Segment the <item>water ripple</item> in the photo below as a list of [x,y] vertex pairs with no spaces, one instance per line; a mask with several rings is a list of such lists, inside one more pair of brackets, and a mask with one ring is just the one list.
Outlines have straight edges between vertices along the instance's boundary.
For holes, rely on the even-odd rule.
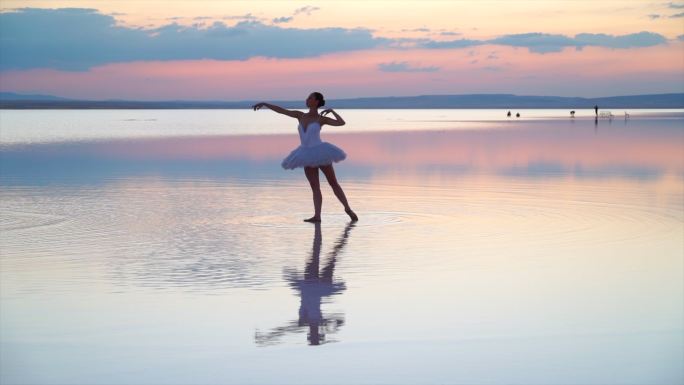
[[66,217],[40,213],[30,212],[25,212],[5,210],[0,210],[0,232],[7,232],[19,230],[27,230],[45,226],[51,226],[60,224],[66,221]]
[[[212,291],[241,287],[255,288],[282,285],[283,266],[298,266],[310,251],[312,239],[312,225],[302,222],[311,212],[309,190],[299,182],[183,181],[142,180],[121,180],[105,187],[48,189],[36,188],[4,189],[0,239],[4,273],[28,278],[38,265],[44,276],[27,280],[22,285],[71,287],[86,282],[98,282],[104,279],[122,287],[171,288]],[[471,180],[453,185],[396,185],[377,183],[347,183],[345,187],[360,217],[340,269],[352,276],[402,273],[447,266],[456,258],[504,253],[514,249],[544,248],[550,251],[634,242],[643,245],[663,237],[672,237],[682,231],[683,205],[653,205],[650,191],[600,184],[584,186],[571,192],[556,188],[548,191],[538,185],[519,182],[480,182]],[[326,191],[323,216],[323,231],[325,239],[334,239],[350,219]]]

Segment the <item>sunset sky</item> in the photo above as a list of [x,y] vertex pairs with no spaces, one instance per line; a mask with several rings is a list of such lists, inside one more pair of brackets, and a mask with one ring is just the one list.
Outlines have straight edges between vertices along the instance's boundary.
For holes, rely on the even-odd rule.
[[374,96],[395,96],[437,94],[500,93],[589,97],[638,94],[684,92],[684,2],[644,1],[249,1],[4,1],[0,2],[0,91],[52,95],[81,99],[192,100],[300,99],[313,90],[322,91],[329,99]]

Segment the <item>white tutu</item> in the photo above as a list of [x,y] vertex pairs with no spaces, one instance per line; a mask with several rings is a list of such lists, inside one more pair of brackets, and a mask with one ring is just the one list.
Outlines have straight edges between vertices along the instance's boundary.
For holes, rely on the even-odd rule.
[[323,142],[319,144],[311,147],[299,146],[294,150],[283,160],[281,164],[284,169],[294,169],[298,167],[313,167],[326,165],[341,161],[346,158],[345,152],[336,146],[327,142]]
[[301,145],[294,150],[283,160],[281,164],[284,169],[294,169],[300,167],[314,167],[326,165],[341,161],[345,159],[346,155],[344,151],[336,146],[327,142],[322,142],[320,138],[320,132],[321,128],[320,123],[315,121],[310,123],[305,131],[300,123],[298,127],[301,143]]

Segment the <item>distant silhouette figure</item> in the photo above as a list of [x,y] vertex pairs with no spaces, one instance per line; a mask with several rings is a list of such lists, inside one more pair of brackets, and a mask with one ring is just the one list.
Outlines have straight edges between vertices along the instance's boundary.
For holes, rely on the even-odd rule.
[[573,110],[574,111],[570,111],[570,115],[573,119],[575,116],[575,111]]
[[595,116],[599,117],[598,116],[598,109],[599,109],[598,105],[595,105],[594,108],[595,112]]
[[327,256],[327,262],[321,271],[320,267],[320,256],[322,240],[320,223],[315,223],[313,246],[311,256],[307,261],[303,275],[295,271],[286,271],[285,275],[290,287],[299,293],[300,299],[299,317],[297,321],[293,321],[284,326],[275,328],[267,333],[256,332],[255,341],[257,345],[264,346],[277,344],[279,338],[288,333],[297,333],[305,331],[304,327],[308,327],[307,338],[309,345],[319,345],[326,342],[326,334],[333,333],[344,324],[344,314],[337,314],[323,315],[321,307],[324,298],[339,294],[346,290],[345,282],[333,280],[333,275],[338,256],[342,251],[347,242],[351,229],[355,226],[355,222],[349,222],[331,251]]
[[511,117],[512,113],[511,115],[511,111],[508,111],[507,113],[507,117]]
[[[320,188],[319,175],[319,170],[323,172],[335,195],[343,206],[345,211],[354,222],[359,219],[349,205],[345,194],[336,178],[333,163],[344,160],[346,156],[343,150],[327,142],[322,142],[320,138],[320,132],[323,125],[340,126],[347,124],[342,117],[332,109],[326,109],[319,114],[318,109],[325,105],[325,100],[322,94],[318,92],[313,92],[307,98],[305,102],[309,109],[306,113],[295,110],[290,110],[271,104],[262,102],[251,106],[255,111],[265,107],[277,113],[298,119],[299,123],[298,128],[301,144],[284,159],[280,166],[286,169],[293,169],[302,167],[313,192],[314,216],[303,221],[315,223],[321,221],[322,196]],[[325,116],[332,113],[335,119]]]
[[516,113],[516,117],[519,118],[520,117],[520,113]]

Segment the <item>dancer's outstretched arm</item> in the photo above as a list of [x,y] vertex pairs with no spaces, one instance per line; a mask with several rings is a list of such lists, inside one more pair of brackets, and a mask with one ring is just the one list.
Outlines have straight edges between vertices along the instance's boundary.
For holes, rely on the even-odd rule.
[[[322,122],[323,124],[327,124],[333,126],[341,126],[346,124],[346,123],[343,118],[339,115],[332,109],[325,109],[321,114],[323,117]],[[332,113],[336,119],[332,119],[328,117],[324,116],[330,113]]]
[[303,112],[294,110],[288,110],[278,106],[271,104],[262,102],[254,105],[252,107],[255,111],[260,109],[263,107],[267,107],[275,112],[289,116],[295,118],[300,118]]

